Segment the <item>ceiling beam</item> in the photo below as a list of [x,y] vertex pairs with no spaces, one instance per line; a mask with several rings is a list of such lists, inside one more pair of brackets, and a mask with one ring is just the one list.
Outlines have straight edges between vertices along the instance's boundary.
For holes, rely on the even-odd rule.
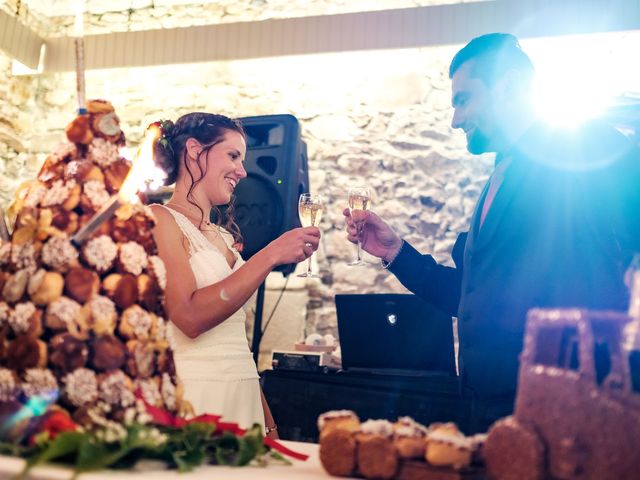
[[22,23],[15,17],[10,15],[4,11],[0,10],[0,50],[4,51],[8,56],[18,61],[31,69],[36,70],[39,64],[41,48],[45,41],[34,32]]
[[[475,2],[380,11],[235,23],[85,36],[86,69],[146,66],[346,51],[403,48],[463,43],[480,34],[493,31],[511,32],[522,38],[613,31],[640,30],[640,0],[492,0]],[[73,69],[73,39],[64,37],[47,40],[47,53],[44,66],[44,71],[67,71]]]

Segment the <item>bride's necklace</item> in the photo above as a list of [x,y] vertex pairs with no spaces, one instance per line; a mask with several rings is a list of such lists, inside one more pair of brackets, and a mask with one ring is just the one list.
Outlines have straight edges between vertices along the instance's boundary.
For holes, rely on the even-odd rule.
[[[190,209],[179,204],[173,203],[167,203],[167,206],[174,209],[182,210],[183,215],[187,216],[192,222],[196,223],[198,222],[196,214]],[[197,227],[201,230],[206,230],[211,231],[218,232],[218,225],[211,223],[207,218],[202,218],[199,225],[203,225],[208,228]]]

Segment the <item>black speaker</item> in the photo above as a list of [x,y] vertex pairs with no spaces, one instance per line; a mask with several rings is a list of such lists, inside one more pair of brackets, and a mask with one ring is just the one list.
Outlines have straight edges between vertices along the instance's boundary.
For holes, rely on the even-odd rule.
[[[247,139],[247,151],[245,160],[246,178],[239,183],[234,192],[235,219],[241,231],[244,241],[242,256],[246,260],[287,230],[300,226],[297,209],[299,194],[309,191],[306,143],[302,141],[299,121],[291,114],[240,117]],[[295,265],[284,265],[275,269],[287,275],[294,270]]]

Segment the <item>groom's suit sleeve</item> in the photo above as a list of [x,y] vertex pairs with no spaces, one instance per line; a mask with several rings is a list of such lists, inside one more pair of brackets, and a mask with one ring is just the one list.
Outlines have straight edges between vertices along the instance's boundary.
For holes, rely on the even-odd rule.
[[453,248],[451,255],[457,267],[450,267],[438,264],[431,255],[423,255],[405,241],[398,255],[388,268],[400,281],[406,288],[433,305],[452,316],[456,316],[460,299],[462,275],[462,262],[467,233],[463,233],[458,236]]

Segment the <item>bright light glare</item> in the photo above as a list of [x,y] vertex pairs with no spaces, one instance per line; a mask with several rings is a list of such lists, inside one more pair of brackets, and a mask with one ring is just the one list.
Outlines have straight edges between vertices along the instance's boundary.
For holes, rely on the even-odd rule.
[[559,37],[527,41],[523,48],[529,53],[536,68],[536,83],[534,89],[534,104],[541,117],[553,124],[565,126],[575,126],[585,120],[598,116],[611,104],[614,97],[640,89],[640,62],[636,61],[637,53],[640,48],[640,36],[633,31],[613,34],[601,34]]
[[[145,136],[129,172],[122,185],[118,194],[123,201],[134,203],[138,202],[137,192],[144,192],[148,190],[155,190],[163,185],[166,174],[164,171],[156,166],[153,160],[153,146],[155,139],[161,135],[160,130],[154,126],[150,126]],[[131,154],[125,149],[121,149],[120,154],[124,156]]]
[[580,76],[573,77],[566,75],[562,78],[540,80],[536,83],[534,93],[534,101],[537,112],[543,118],[552,124],[566,126],[578,125],[585,120],[596,117],[604,111],[609,102],[609,97],[604,91],[585,83],[580,83]]

